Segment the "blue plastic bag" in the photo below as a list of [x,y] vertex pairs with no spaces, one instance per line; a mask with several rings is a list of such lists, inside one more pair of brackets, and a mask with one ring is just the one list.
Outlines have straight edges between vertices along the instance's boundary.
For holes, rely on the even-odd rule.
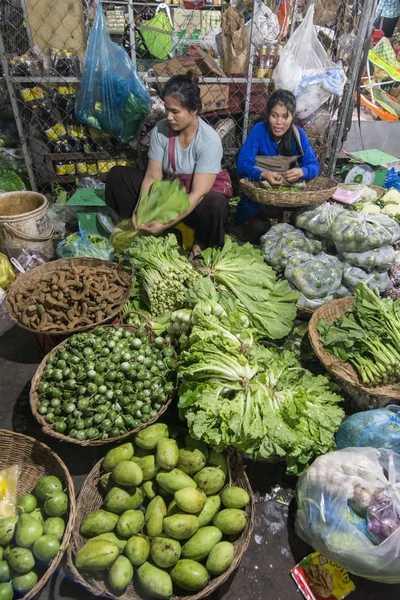
[[109,35],[101,1],[99,0],[94,23],[89,35],[88,44],[83,64],[82,80],[76,103],[75,111],[77,120],[93,128],[109,134],[124,143],[129,143],[135,138],[143,119],[151,112],[151,97],[141,82],[136,73],[130,58],[125,50],[112,41]]
[[387,171],[385,178],[384,184],[386,189],[394,188],[399,191],[400,191],[400,172],[396,172],[395,168],[391,168],[391,169]]
[[69,258],[86,257],[97,258],[102,260],[113,261],[114,259],[114,253],[112,243],[106,238],[96,234],[81,231],[69,236],[58,244],[56,252],[58,258]]
[[338,450],[350,447],[365,447],[384,448],[389,449],[400,454],[400,407],[396,405],[391,405],[384,408],[371,410],[354,414],[344,421],[341,425],[336,435],[336,444]]

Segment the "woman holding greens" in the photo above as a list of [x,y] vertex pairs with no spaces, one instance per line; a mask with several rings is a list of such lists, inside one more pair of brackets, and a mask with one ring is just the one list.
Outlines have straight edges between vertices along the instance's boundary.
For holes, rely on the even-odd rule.
[[201,248],[222,246],[227,228],[229,212],[229,199],[232,194],[232,187],[228,173],[221,172],[222,146],[221,141],[217,133],[199,117],[202,108],[199,88],[194,75],[190,72],[185,75],[174,76],[167,82],[163,91],[163,97],[167,118],[159,121],[152,132],[146,172],[128,167],[114,167],[109,173],[106,183],[106,203],[123,218],[132,217],[133,226],[137,228],[135,215],[142,195],[148,193],[154,181],[167,178],[172,179],[178,177],[188,192],[190,204],[188,210],[181,214],[173,221],[165,225],[154,221],[141,226],[141,230],[153,235],[157,235],[182,221],[195,231],[195,242],[192,253],[197,256]]

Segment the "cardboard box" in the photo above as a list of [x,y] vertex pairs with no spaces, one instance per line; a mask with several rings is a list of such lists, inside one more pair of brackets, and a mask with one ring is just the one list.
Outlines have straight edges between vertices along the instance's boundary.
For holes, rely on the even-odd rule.
[[195,72],[199,77],[204,76],[213,77],[211,76],[224,77],[226,76],[215,60],[200,49],[199,48],[198,54],[202,57],[197,59],[183,58],[174,58],[154,65],[153,69],[158,77],[171,77],[178,74],[184,74],[189,70]]
[[200,87],[201,96],[203,111],[201,112],[205,113],[223,110],[228,107],[229,85],[215,84],[202,84],[198,87]]

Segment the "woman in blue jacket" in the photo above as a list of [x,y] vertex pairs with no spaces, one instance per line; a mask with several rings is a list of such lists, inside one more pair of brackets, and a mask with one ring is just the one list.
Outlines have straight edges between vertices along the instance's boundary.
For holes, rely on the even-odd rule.
[[[310,180],[318,176],[320,172],[320,166],[307,136],[303,130],[292,123],[296,110],[296,101],[294,95],[289,91],[279,89],[270,96],[267,106],[266,120],[255,125],[250,132],[239,153],[237,164],[237,170],[241,178],[247,178],[251,181],[266,181],[271,186],[277,186],[282,185],[286,182],[293,183],[303,180]],[[237,208],[235,223],[240,226],[252,217],[263,216],[262,211],[263,206],[242,196]]]

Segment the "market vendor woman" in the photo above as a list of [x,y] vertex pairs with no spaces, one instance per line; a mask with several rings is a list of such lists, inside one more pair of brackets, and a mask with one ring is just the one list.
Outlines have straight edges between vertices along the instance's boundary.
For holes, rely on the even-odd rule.
[[[247,178],[251,181],[265,181],[271,186],[282,186],[287,182],[291,184],[305,180],[310,180],[318,176],[320,172],[320,167],[307,135],[301,128],[294,125],[293,121],[296,110],[296,101],[294,96],[290,91],[279,89],[271,95],[268,101],[266,115],[266,120],[255,125],[250,132],[239,153],[237,164],[237,170],[241,178]],[[268,213],[262,205],[242,196],[237,208],[235,221],[237,225],[241,225],[253,217],[268,218]]]
[[174,221],[165,225],[155,221],[141,226],[142,230],[150,234],[157,235],[181,221],[194,230],[195,236],[194,254],[198,253],[201,248],[222,246],[228,223],[229,209],[229,198],[232,192],[232,187],[228,175],[221,172],[222,146],[220,138],[213,128],[204,122],[199,116],[202,107],[199,88],[196,83],[195,76],[190,72],[186,75],[174,76],[167,82],[163,91],[163,97],[167,118],[158,122],[152,132],[146,172],[128,167],[114,167],[109,173],[106,183],[106,203],[123,218],[132,217],[133,224],[136,229],[135,214],[142,195],[148,193],[154,181],[178,176],[189,192],[190,207]]

